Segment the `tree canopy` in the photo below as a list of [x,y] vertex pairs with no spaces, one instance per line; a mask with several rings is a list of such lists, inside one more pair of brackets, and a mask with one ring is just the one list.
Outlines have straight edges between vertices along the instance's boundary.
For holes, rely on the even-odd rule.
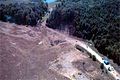
[[118,0],[57,0],[62,2],[61,3],[57,5],[55,11],[54,9],[47,21],[47,23],[46,25],[51,28],[62,30],[65,30],[65,28],[69,29],[69,33],[73,35],[84,39],[91,40],[94,42],[95,46],[99,51],[101,53],[111,58],[120,65],[120,1]]
[[0,4],[0,20],[3,21],[8,22],[6,21],[12,22],[18,24],[29,25],[33,26],[36,25],[38,20],[41,20],[47,10],[48,6],[47,3],[45,3],[41,1],[42,2],[38,1],[40,2],[36,2],[22,3],[16,3],[4,4]]

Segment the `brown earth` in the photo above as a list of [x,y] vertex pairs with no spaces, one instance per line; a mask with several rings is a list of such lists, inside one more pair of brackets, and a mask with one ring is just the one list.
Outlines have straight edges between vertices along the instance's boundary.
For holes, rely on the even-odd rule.
[[0,80],[71,80],[68,78],[75,77],[77,73],[86,78],[81,78],[77,80],[112,80],[106,74],[101,71],[99,66],[100,66],[98,62],[93,62],[86,53],[78,51],[76,48],[66,41],[65,42],[65,37],[59,34],[54,32],[50,29],[46,27],[42,26],[38,27],[27,27],[20,25],[12,24],[8,23],[0,22]]

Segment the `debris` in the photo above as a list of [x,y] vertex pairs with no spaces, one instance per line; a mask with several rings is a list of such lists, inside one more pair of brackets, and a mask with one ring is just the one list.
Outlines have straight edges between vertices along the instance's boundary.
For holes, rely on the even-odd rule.
[[41,45],[43,42],[41,41],[37,44]]

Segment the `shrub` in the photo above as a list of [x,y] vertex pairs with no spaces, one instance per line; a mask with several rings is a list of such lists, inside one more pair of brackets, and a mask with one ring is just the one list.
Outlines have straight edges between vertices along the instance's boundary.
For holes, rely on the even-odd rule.
[[96,61],[96,57],[93,55],[92,57],[93,61]]

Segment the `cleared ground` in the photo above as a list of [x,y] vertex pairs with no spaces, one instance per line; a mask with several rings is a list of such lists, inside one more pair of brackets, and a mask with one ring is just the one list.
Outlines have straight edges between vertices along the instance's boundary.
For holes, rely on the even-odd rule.
[[86,53],[78,51],[75,47],[70,44],[69,42],[65,41],[65,36],[58,34],[60,32],[52,31],[54,30],[48,28],[45,26],[41,26],[33,28],[31,27],[19,26],[15,24],[6,23],[0,22],[0,80],[71,80],[68,78],[80,78],[77,80],[110,80],[110,79],[104,72],[103,74],[99,66],[98,62],[96,62],[92,61]]

